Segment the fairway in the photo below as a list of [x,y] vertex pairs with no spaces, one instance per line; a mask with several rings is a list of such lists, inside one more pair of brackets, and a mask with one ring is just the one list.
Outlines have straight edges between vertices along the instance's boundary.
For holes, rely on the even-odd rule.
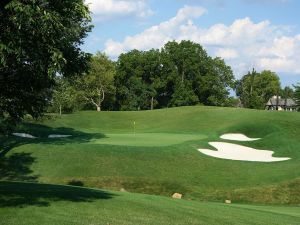
[[128,146],[153,146],[151,147],[160,146],[166,146],[179,144],[187,141],[200,140],[205,138],[208,137],[204,135],[188,134],[183,134],[163,133],[139,133],[135,134],[105,134],[105,138],[95,139],[91,139],[90,143],[97,144],[115,145]]

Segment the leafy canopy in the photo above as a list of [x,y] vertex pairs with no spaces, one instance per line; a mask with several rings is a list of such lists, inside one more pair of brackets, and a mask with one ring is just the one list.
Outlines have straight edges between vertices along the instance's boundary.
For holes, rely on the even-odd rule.
[[87,34],[92,28],[90,14],[88,9],[83,0],[13,0],[11,1],[2,1],[0,7],[0,83],[0,117],[4,118],[8,116],[15,122],[19,120],[26,114],[30,114],[34,117],[39,117],[43,112],[48,101],[54,83],[54,79],[57,74],[64,76],[71,77],[87,70],[89,55],[81,51],[80,46]]
[[236,93],[240,98],[244,107],[248,108],[263,109],[268,100],[273,96],[280,94],[281,89],[280,88],[280,80],[277,74],[271,71],[265,70],[258,74],[253,68],[253,71],[244,76],[237,82],[236,87]]
[[117,72],[115,81],[116,89],[116,105],[117,109],[124,110],[151,109],[153,105],[158,108],[199,104],[214,105],[220,106],[224,105],[229,95],[229,89],[233,87],[234,79],[231,68],[225,64],[224,60],[208,56],[205,50],[199,44],[188,41],[182,41],[179,43],[173,41],[168,43],[160,50],[156,50],[142,51],[134,50],[120,56],[117,63]]

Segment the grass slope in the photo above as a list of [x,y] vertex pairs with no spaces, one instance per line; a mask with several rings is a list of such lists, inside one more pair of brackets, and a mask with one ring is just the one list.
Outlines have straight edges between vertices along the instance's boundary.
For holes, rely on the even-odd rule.
[[287,224],[292,225],[298,225],[300,222],[300,212],[299,207],[269,206],[252,206],[232,204],[228,205],[217,203],[202,203],[194,201],[176,200],[170,198],[137,194],[114,192],[66,186],[48,185],[25,183],[0,182],[0,218],[1,224],[10,225],[38,225],[42,224],[53,225],[59,224],[64,225],[78,224],[85,225],[101,225],[106,224],[117,225],[129,225],[133,224],[154,225],[160,224],[169,225],[197,224],[198,225],[206,224],[231,225],[237,224],[250,225],[260,224],[277,225]]
[[[231,199],[235,202],[276,203],[300,204],[300,113],[275,112],[240,109],[209,107],[183,107],[151,111],[131,112],[80,112],[69,115],[64,115],[60,118],[46,120],[39,123],[24,124],[19,130],[31,133],[40,138],[32,140],[26,140],[14,137],[0,138],[1,143],[7,153],[1,159],[0,179],[36,181],[55,184],[67,184],[74,181],[81,182],[84,186],[118,190],[124,188],[129,191],[170,196],[174,192],[184,193],[184,198],[201,200],[220,201]],[[252,137],[261,137],[259,141],[245,143],[246,146],[276,151],[274,156],[293,158],[285,162],[264,163],[233,161],[213,158],[199,153],[196,148],[210,148],[208,141],[221,141],[219,136],[228,132],[240,132]],[[72,138],[51,140],[46,137],[50,134],[72,134]]]

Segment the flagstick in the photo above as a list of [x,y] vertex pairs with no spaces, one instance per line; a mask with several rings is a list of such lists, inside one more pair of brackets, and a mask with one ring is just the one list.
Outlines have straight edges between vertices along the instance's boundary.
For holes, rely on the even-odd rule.
[[133,125],[134,125],[133,128],[134,132],[134,136],[135,136],[135,132],[136,134],[135,129],[136,122],[134,120]]

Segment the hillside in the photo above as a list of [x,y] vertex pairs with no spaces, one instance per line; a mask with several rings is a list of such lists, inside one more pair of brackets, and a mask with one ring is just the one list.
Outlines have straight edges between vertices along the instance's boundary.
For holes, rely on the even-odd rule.
[[[43,121],[37,122],[28,121],[19,128],[17,132],[27,132],[39,138],[35,139],[25,139],[11,136],[7,139],[1,138],[1,143],[6,149],[7,153],[2,160],[2,171],[0,179],[5,180],[32,181],[55,184],[71,184],[75,182],[87,187],[102,188],[119,191],[123,187],[126,191],[169,196],[175,192],[183,193],[185,199],[222,202],[226,199],[230,199],[234,202],[247,203],[300,204],[300,113],[260,111],[243,109],[208,107],[199,106],[135,112],[80,112],[55,118],[51,116]],[[267,163],[236,161],[214,158],[200,153],[196,149],[203,148],[211,148],[207,143],[213,141],[220,141],[220,134],[238,132],[251,137],[260,137],[259,141],[243,143],[243,145],[259,149],[266,149],[274,151],[274,157],[291,157],[289,161]],[[73,136],[65,139],[50,139],[46,137],[50,134],[67,134]]]

